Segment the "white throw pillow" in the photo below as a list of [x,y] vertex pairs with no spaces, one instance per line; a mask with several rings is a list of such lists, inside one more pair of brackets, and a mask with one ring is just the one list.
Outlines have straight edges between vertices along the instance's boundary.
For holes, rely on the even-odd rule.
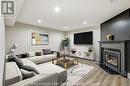
[[35,56],[35,52],[28,52],[29,56],[30,57],[34,57]]

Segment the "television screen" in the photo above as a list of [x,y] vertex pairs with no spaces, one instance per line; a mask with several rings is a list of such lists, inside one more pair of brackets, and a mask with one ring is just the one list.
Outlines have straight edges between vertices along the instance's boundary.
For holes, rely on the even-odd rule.
[[93,44],[93,32],[92,31],[88,32],[78,33],[74,34],[74,44]]

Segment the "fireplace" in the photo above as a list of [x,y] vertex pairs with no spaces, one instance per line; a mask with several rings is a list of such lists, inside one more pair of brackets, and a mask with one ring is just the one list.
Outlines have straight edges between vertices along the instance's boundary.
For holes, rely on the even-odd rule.
[[106,71],[111,74],[116,74],[114,73],[118,74],[123,75],[121,76],[127,77],[128,70],[130,70],[130,68],[128,66],[129,61],[128,60],[130,56],[130,41],[124,40],[126,41],[102,41],[98,42],[100,43],[100,61],[99,63],[101,68],[102,68]]
[[120,57],[121,55],[120,50],[112,49],[104,49],[103,53],[104,59],[105,60],[103,60],[105,65],[110,68],[117,72],[120,72],[120,65],[121,61],[120,63]]

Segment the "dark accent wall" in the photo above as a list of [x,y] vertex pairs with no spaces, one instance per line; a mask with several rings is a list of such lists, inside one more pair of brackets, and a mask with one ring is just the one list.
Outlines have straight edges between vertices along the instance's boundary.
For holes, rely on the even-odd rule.
[[110,33],[114,35],[114,39],[115,41],[130,40],[130,9],[129,9],[125,11],[116,16],[105,22],[101,24],[101,39],[102,41],[106,41],[106,35]]
[[[114,35],[114,41],[119,41],[130,40],[130,7],[129,9],[112,18],[101,24],[101,41],[106,41],[106,35],[110,33]],[[130,50],[130,43],[126,43],[125,48],[125,56],[126,62],[125,60],[126,64],[126,68],[127,66],[126,70],[130,73],[130,66],[129,68],[130,64],[130,52],[129,54]]]

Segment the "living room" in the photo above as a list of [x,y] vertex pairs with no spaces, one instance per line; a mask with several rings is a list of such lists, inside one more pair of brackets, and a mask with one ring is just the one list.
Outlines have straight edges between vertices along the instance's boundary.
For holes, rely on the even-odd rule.
[[5,1],[1,0],[1,7],[9,3],[14,9],[6,12],[6,10],[2,11],[0,22],[1,31],[1,40],[0,41],[1,45],[0,50],[1,48],[0,56],[1,54],[1,77],[1,86],[130,86],[130,67],[129,69],[130,61],[129,55],[130,47],[130,36],[129,32],[130,24],[130,0],[121,1],[123,0],[111,0],[103,1],[105,0],[100,0],[96,2],[91,0],[76,0],[78,1],[70,0],[72,1],[56,0],[53,1],[49,0],[38,0],[40,1],[27,0]]

